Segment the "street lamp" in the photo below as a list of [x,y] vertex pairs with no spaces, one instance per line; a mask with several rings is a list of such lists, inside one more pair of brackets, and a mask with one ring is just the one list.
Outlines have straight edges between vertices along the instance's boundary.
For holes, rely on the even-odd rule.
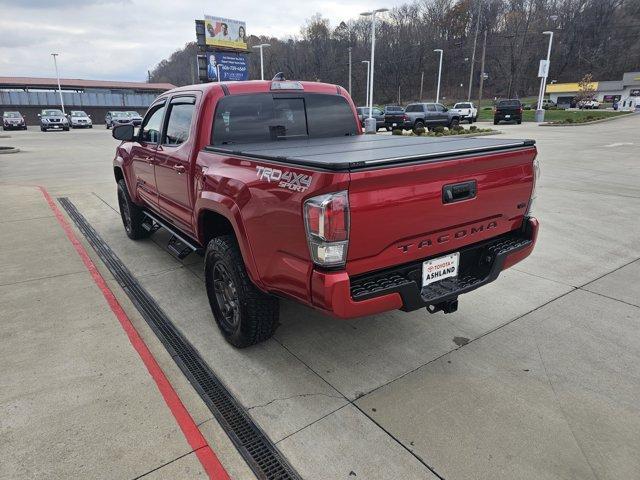
[[535,117],[536,122],[544,122],[544,109],[542,108],[542,104],[546,88],[546,81],[548,76],[550,64],[550,57],[553,38],[553,31],[544,31],[543,34],[545,35],[549,35],[549,40],[547,56],[546,61],[540,61],[539,76],[541,77],[540,88],[536,112]]
[[271,45],[267,43],[263,43],[263,44],[256,45],[252,47],[252,48],[261,50],[260,51],[260,56],[261,76],[261,80],[264,80],[263,56],[263,48],[266,47],[270,47]]
[[367,68],[366,85],[366,96],[365,105],[368,106],[369,104],[369,92],[370,72],[370,61],[366,60],[361,63],[365,63]]
[[52,57],[53,57],[55,70],[56,74],[58,89],[59,96],[60,98],[61,106],[63,113],[64,114],[65,114],[65,110],[64,105],[63,98],[61,90],[60,80],[58,70],[57,63],[57,59],[56,57],[60,54],[56,53],[51,53]]
[[435,49],[432,51],[436,52],[440,52],[438,76],[437,90],[436,99],[436,103],[439,103],[440,90],[441,78],[442,67],[443,57],[443,50],[441,49]]
[[382,13],[389,10],[386,8],[381,8],[375,10],[361,13],[361,16],[371,16],[372,20],[371,54],[370,64],[369,96],[368,100],[369,106],[369,116],[365,121],[365,133],[376,133],[377,130],[376,125],[376,120],[372,118],[373,102],[374,69],[375,45],[375,17],[376,13]]

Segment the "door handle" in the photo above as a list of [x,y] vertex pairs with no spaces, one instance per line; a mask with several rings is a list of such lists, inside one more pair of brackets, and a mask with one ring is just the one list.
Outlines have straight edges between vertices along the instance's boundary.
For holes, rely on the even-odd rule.
[[186,172],[186,168],[182,165],[174,165],[173,168],[178,174],[182,174]]
[[475,180],[456,184],[443,186],[442,193],[442,199],[443,203],[451,203],[468,199],[475,198],[477,191],[477,184]]

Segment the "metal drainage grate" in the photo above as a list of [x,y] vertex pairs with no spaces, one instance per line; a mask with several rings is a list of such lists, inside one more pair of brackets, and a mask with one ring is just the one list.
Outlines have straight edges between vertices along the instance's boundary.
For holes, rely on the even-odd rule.
[[182,335],[152,297],[139,283],[122,262],[81,214],[68,198],[58,198],[58,200],[134,304],[202,398],[257,477],[262,480],[296,480],[300,478],[275,447],[268,437],[264,434],[203,360],[195,349]]

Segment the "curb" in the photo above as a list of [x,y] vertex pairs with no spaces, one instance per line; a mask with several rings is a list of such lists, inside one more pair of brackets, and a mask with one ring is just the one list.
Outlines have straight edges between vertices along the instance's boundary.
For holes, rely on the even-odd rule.
[[550,123],[542,123],[537,126],[543,127],[575,127],[584,126],[602,123],[618,120],[631,116],[639,114],[635,112],[631,112],[627,114],[622,114],[592,121],[588,122],[576,123],[558,124]]
[[10,147],[0,146],[0,154],[8,154],[17,153],[20,151],[19,149],[14,147]]

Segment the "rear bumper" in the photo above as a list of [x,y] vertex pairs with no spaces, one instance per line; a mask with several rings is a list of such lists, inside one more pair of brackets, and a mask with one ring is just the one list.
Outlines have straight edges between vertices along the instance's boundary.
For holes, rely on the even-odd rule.
[[536,242],[539,224],[535,218],[527,218],[520,229],[489,240],[470,245],[460,250],[460,268],[458,278],[449,278],[432,284],[427,288],[421,288],[423,260],[351,278],[344,272],[323,272],[314,270],[311,283],[313,303],[315,307],[340,318],[346,319],[369,315],[397,309],[408,311],[455,300],[459,295],[471,291],[496,279],[501,271],[514,265],[528,256],[532,251]]

